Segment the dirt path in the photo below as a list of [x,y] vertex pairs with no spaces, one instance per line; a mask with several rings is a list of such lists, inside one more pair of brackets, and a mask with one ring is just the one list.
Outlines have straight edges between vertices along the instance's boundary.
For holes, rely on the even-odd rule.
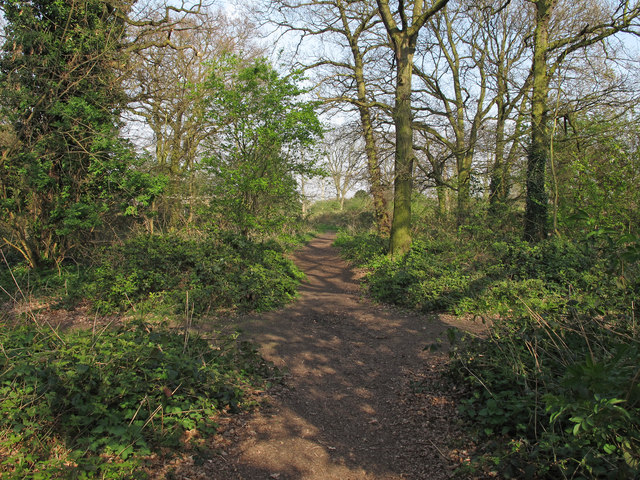
[[458,456],[447,447],[458,434],[455,429],[455,409],[447,382],[439,375],[446,355],[423,350],[451,325],[438,316],[425,317],[377,305],[362,297],[355,272],[342,261],[331,244],[334,237],[328,234],[315,239],[295,256],[296,263],[308,275],[299,300],[283,310],[241,320],[240,326],[248,337],[258,344],[264,357],[288,371],[285,386],[269,394],[267,405],[258,411],[227,421],[216,444],[219,454],[197,468],[178,467],[173,469],[174,478],[316,480],[447,479]]

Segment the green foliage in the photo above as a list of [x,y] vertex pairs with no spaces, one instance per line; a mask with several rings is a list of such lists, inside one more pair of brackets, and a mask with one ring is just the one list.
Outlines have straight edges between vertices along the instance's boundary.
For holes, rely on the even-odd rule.
[[637,251],[640,241],[634,236],[626,235],[617,240],[589,237],[585,242],[579,243],[555,237],[533,245],[516,238],[495,241],[478,233],[470,225],[457,237],[439,234],[414,240],[411,250],[402,258],[390,258],[383,255],[384,240],[373,235],[341,234],[337,243],[348,258],[370,269],[367,281],[370,293],[378,300],[427,311],[448,311],[459,314],[491,315],[526,314],[531,309],[541,313],[564,312],[569,301],[577,301],[593,314],[628,315],[639,288],[638,273],[640,268]]
[[601,320],[574,315],[542,317],[533,313],[528,317],[495,320],[489,340],[467,340],[458,344],[453,351],[455,375],[472,387],[472,395],[462,403],[461,411],[487,441],[492,442],[493,452],[485,452],[484,461],[495,454],[502,459],[496,465],[506,478],[635,478],[640,472],[640,385],[638,381],[639,344],[632,331],[612,327]]
[[234,337],[217,339],[215,346],[197,336],[184,337],[182,333],[157,326],[139,324],[94,332],[82,330],[59,335],[44,331],[33,325],[19,327],[1,326],[0,338],[3,354],[0,358],[0,442],[3,459],[0,472],[4,478],[133,478],[139,458],[162,447],[177,447],[182,433],[189,430],[205,433],[215,428],[214,415],[225,408],[235,411],[243,406],[244,392],[252,385],[259,385],[271,370],[247,344],[238,342]]
[[302,90],[294,84],[300,77],[281,78],[266,59],[259,59],[248,65],[243,65],[237,56],[227,55],[219,59],[211,68],[211,74],[203,89],[207,119],[216,125],[216,133],[208,143],[206,164],[211,175],[214,197],[213,208],[225,222],[246,236],[250,233],[264,234],[275,231],[300,209],[296,179],[298,175],[311,176],[317,173],[313,159],[305,152],[323,133],[315,111],[316,103],[301,100]]
[[110,249],[86,289],[89,296],[93,298],[98,309],[104,311],[127,308],[144,300],[149,307],[158,308],[162,304],[173,306],[180,312],[185,312],[186,291],[189,295],[189,307],[197,313],[229,309],[264,311],[281,306],[296,296],[298,282],[303,276],[293,263],[284,257],[282,247],[275,241],[256,243],[234,234],[227,233],[207,238],[189,239],[176,235],[141,236],[127,241],[123,246]]
[[409,252],[400,259],[384,257],[371,264],[373,271],[367,279],[370,291],[375,297],[404,306],[428,311],[449,309],[456,305],[464,298],[471,295],[481,277],[471,266],[469,255],[459,254],[452,257],[444,252],[442,241],[423,242],[415,239]]
[[2,0],[0,6],[7,22],[0,60],[0,99],[3,160],[0,164],[0,228],[10,233],[5,239],[6,244],[18,251],[34,267],[53,262],[58,264],[85,241],[88,235],[103,224],[105,217],[123,213],[130,214],[148,203],[161,187],[155,180],[130,168],[136,161],[132,148],[119,138],[119,115],[126,97],[112,66],[122,61],[124,27],[121,12],[102,1]]
[[621,235],[613,230],[595,230],[580,242],[554,237],[534,245],[506,236],[496,242],[495,234],[472,223],[461,228],[456,237],[436,230],[422,236],[402,258],[392,259],[383,254],[382,239],[371,235],[341,234],[336,243],[347,257],[370,269],[367,282],[370,293],[377,299],[417,309],[479,315],[489,322],[488,338],[468,338],[453,345],[453,372],[459,381],[468,385],[469,395],[461,403],[460,411],[481,439],[482,448],[473,468],[498,471],[503,478],[635,478],[640,475],[640,345],[636,323],[636,310],[640,293],[639,239],[633,235]]
[[386,256],[386,241],[374,234],[357,234],[352,236],[345,233],[340,236],[335,244],[341,247],[346,257],[371,269],[366,281],[370,292],[378,300],[427,311],[438,310],[453,310],[466,299],[470,298],[483,284],[483,276],[475,270],[475,263],[471,252],[456,248],[457,241],[450,238],[415,240],[409,252],[401,258],[393,258]]
[[365,264],[373,258],[377,258],[385,254],[389,243],[377,235],[372,233],[367,233],[350,235],[344,232],[340,232],[335,240],[334,245],[340,248],[343,255],[350,260],[354,261],[358,264]]
[[308,221],[316,228],[322,228],[330,230],[345,230],[353,232],[358,232],[371,230],[374,226],[375,219],[372,210],[372,198],[365,192],[361,190],[355,193],[354,198],[346,199],[344,203],[344,208],[341,209],[339,200],[326,200],[318,201],[311,205],[308,216]]
[[640,199],[640,190],[629,186],[640,184],[640,172],[638,168],[639,154],[637,142],[638,130],[637,119],[625,114],[613,120],[606,117],[612,113],[605,110],[604,114],[585,115],[580,118],[573,118],[570,130],[563,129],[559,131],[556,146],[556,162],[558,166],[558,187],[561,200],[559,207],[559,215],[560,225],[573,232],[580,231],[584,236],[598,229],[616,231],[616,237],[640,223],[640,218],[637,206]]

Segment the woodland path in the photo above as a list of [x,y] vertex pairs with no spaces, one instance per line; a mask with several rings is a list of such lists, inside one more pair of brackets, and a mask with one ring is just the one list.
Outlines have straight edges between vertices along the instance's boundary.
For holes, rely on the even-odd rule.
[[441,374],[446,353],[424,350],[453,325],[460,327],[460,320],[436,315],[423,316],[376,304],[361,295],[357,272],[346,264],[332,245],[335,235],[325,234],[316,238],[295,255],[295,262],[308,275],[296,302],[281,310],[239,320],[237,326],[258,345],[263,356],[288,372],[283,385],[266,394],[266,403],[254,412],[224,419],[213,447],[217,453],[214,458],[187,465],[172,465],[172,478],[237,480],[350,480],[441,479],[450,478],[453,467],[465,454],[448,448],[460,435],[456,429],[455,396],[451,385]]

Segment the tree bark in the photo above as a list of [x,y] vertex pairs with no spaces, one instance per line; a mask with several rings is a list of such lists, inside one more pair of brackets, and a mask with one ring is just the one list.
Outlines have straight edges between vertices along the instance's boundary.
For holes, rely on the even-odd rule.
[[526,191],[527,189],[524,229],[524,238],[531,242],[538,242],[547,237],[548,198],[545,185],[546,164],[549,157],[548,146],[549,142],[546,111],[547,99],[549,88],[549,75],[547,63],[547,56],[549,48],[549,23],[554,0],[539,0],[535,3],[536,11],[536,26],[534,34],[534,50],[532,68],[531,129],[531,141],[527,161]]
[[406,39],[396,56],[397,68],[397,80],[394,113],[394,120],[396,140],[396,147],[394,168],[395,172],[394,185],[394,211],[390,241],[390,252],[392,256],[405,254],[411,247],[411,198],[413,187],[413,166],[414,162],[411,99],[412,90],[411,86],[413,63],[416,39]]

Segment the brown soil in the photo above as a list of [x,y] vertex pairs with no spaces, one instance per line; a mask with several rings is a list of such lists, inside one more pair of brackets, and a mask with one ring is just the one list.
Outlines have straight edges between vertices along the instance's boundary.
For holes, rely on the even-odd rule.
[[425,350],[426,346],[434,343],[451,326],[478,332],[481,326],[442,315],[423,316],[376,304],[363,297],[359,284],[359,274],[345,263],[331,245],[334,237],[328,234],[317,238],[296,254],[295,261],[307,276],[298,301],[283,310],[233,321],[246,337],[257,343],[263,356],[288,373],[283,386],[276,387],[262,396],[262,405],[256,411],[221,419],[219,434],[207,445],[216,452],[209,459],[193,456],[172,461],[156,470],[152,478],[211,479],[348,480],[449,479],[454,469],[468,460],[456,415],[456,387],[442,374],[447,361],[447,353]]

